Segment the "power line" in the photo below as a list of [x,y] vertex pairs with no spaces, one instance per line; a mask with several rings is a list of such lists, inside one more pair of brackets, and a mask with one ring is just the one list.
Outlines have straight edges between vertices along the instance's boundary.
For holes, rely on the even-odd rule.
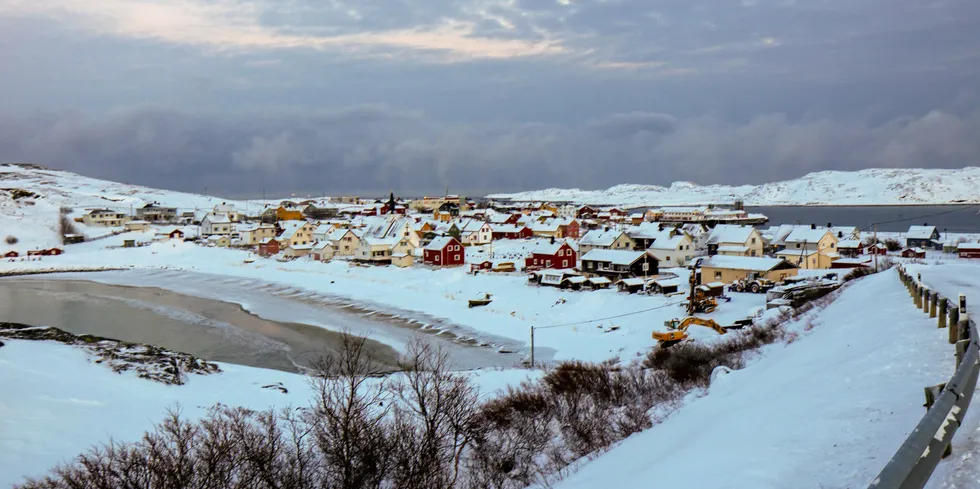
[[534,327],[534,330],[555,328],[558,327],[564,327],[576,325],[585,324],[619,318],[643,313],[672,306],[683,304],[683,300],[678,302],[670,303],[655,307],[608,317],[594,319],[569,323],[557,324],[545,326]]
[[976,207],[980,204],[972,204],[954,209],[912,217],[872,223],[872,224],[860,230],[865,231],[876,225],[895,223],[899,222],[903,222],[942,215],[957,212],[971,208]]

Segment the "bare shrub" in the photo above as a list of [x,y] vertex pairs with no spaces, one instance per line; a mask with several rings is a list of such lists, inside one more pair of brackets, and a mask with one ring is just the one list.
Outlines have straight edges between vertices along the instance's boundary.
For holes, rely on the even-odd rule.
[[6,244],[11,245],[17,244],[20,240],[18,238],[12,235],[8,235],[5,239]]
[[59,230],[61,235],[63,236],[71,234],[79,234],[75,225],[75,223],[68,215],[62,214],[59,219]]
[[888,238],[883,241],[883,243],[889,252],[893,252],[901,250],[903,246],[897,239],[893,238]]

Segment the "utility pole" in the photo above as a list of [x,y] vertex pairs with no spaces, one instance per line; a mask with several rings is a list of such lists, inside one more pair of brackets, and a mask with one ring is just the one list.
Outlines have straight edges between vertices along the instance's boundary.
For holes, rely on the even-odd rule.
[[535,329],[533,325],[530,328],[530,367],[533,368],[535,363],[534,354],[534,331]]
[[878,245],[877,234],[877,225],[875,222],[873,230],[873,238],[874,244],[873,244],[875,252],[874,255],[874,268],[876,274],[878,271],[878,260],[877,258],[879,250],[877,246]]

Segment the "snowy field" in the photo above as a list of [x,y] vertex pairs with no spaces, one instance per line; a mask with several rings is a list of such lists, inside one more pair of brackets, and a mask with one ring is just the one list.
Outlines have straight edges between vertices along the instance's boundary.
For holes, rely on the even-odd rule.
[[946,332],[935,328],[935,321],[915,309],[894,270],[857,281],[827,308],[791,326],[801,337],[791,344],[779,343],[764,348],[760,358],[746,368],[721,377],[703,397],[691,399],[659,426],[632,436],[556,486],[561,489],[593,489],[599,487],[666,487],[682,489],[824,487],[828,488],[867,487],[923,415],[922,387],[946,380],[954,372],[952,349],[946,342]]
[[[39,476],[58,463],[66,460],[111,437],[117,441],[133,441],[162,419],[168,408],[178,407],[190,419],[197,419],[216,403],[258,409],[308,406],[311,398],[310,387],[305,376],[220,363],[223,373],[205,376],[189,375],[187,385],[170,386],[137,378],[134,374],[115,374],[105,367],[91,363],[84,351],[58,343],[3,339],[5,346],[0,347],[0,460],[0,487],[8,487],[28,476]],[[470,373],[484,398],[538,374],[535,370],[486,370]],[[281,383],[288,393],[262,386]]]

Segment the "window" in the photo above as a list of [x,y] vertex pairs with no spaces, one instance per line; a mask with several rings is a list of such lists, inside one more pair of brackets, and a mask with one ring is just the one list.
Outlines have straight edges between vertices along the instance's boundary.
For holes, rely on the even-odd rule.
[[666,256],[666,261],[668,261],[668,263],[671,259],[671,257],[670,256]]
[[831,248],[835,248],[835,243],[831,243],[830,246]]
[[721,280],[722,278],[722,272],[720,271],[715,271],[714,274],[714,279],[717,280]]
[[750,256],[754,257],[756,256],[756,252],[755,250],[751,250],[750,255]]
[[796,243],[796,248],[801,248],[801,244],[800,243]]
[[436,254],[435,257],[435,261],[438,262],[440,261],[440,255]]
[[751,240],[751,244],[756,244],[756,238],[752,238]]
[[547,260],[546,263],[546,267],[550,267],[551,265],[551,260]]
[[458,254],[455,255],[455,260],[460,260],[460,255]]
[[562,266],[563,268],[568,266],[567,261],[568,260],[562,260]]

